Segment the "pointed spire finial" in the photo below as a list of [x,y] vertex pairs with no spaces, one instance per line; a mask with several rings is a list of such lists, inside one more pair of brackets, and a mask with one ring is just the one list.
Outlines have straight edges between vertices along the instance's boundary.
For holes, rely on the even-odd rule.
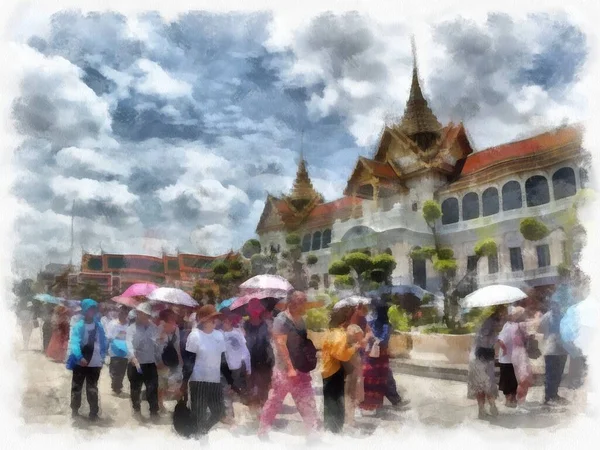
[[[424,145],[432,140],[434,136],[438,134],[442,127],[438,120],[431,110],[422,92],[418,76],[418,71],[416,49],[414,34],[411,38],[411,42],[413,58],[413,69],[411,87],[404,114],[399,127],[408,135],[412,137],[417,137],[419,141],[423,141]],[[418,137],[427,134],[433,137],[423,140]]]

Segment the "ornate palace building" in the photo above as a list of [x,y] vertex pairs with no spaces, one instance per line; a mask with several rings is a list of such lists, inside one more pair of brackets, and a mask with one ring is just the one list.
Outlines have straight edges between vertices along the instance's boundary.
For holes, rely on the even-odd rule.
[[[368,247],[392,253],[398,263],[394,273],[394,284],[417,285],[432,292],[438,291],[439,279],[430,262],[411,261],[410,254],[413,248],[433,245],[434,236],[422,217],[422,203],[432,198],[441,204],[443,216],[436,227],[442,244],[453,248],[459,267],[459,276],[466,273],[468,267],[476,270],[476,283],[480,286],[497,283],[519,285],[541,286],[554,284],[558,277],[558,267],[565,259],[565,234],[559,229],[543,240],[534,242],[524,240],[519,231],[521,219],[535,216],[551,226],[560,214],[571,207],[577,191],[585,187],[588,179],[582,141],[582,130],[576,126],[566,126],[526,139],[475,152],[472,148],[462,123],[442,126],[428,105],[421,89],[415,63],[410,93],[402,119],[394,125],[386,126],[372,159],[359,158],[349,178],[343,197],[326,203],[311,183],[304,158],[300,160],[294,185],[290,195],[279,198],[269,195],[256,230],[263,248],[285,248],[285,235],[292,231],[302,236],[302,250],[319,256],[319,261],[310,271],[320,275],[325,288],[329,287],[328,267],[331,262],[351,250]],[[474,247],[481,238],[494,238],[499,247],[498,255],[480,259],[475,268]]]

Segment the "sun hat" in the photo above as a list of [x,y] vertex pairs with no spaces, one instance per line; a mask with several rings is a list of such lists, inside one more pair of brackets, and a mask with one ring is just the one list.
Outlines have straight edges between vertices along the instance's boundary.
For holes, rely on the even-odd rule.
[[211,319],[216,318],[222,316],[216,309],[214,305],[205,305],[198,309],[197,314],[197,319],[199,323],[203,323]]
[[147,302],[143,303],[142,303],[136,307],[136,311],[140,312],[146,315],[151,317],[153,316],[153,312],[151,304]]
[[91,299],[83,299],[81,303],[81,307],[82,311],[84,314],[88,311],[93,308],[98,308],[98,303],[95,301]]

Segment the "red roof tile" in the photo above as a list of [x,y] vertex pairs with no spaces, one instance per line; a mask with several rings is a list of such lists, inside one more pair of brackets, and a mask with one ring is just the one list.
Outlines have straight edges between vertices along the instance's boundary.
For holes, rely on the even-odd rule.
[[548,150],[562,146],[575,141],[581,137],[581,130],[574,126],[569,126],[541,134],[527,139],[490,148],[473,154],[468,157],[461,173],[463,175],[467,175],[473,173],[490,166],[504,161],[529,155],[538,152]]
[[380,178],[388,178],[393,179],[398,177],[396,173],[392,167],[388,163],[384,163],[364,158],[361,158],[361,161],[372,171],[374,175]]

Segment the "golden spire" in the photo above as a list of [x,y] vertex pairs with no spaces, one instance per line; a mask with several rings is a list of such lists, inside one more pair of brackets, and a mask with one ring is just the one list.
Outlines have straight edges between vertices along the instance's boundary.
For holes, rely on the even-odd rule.
[[[315,200],[318,202],[322,202],[322,197],[314,188],[309,176],[303,152],[303,145],[301,142],[300,157],[296,177],[288,200],[298,211],[303,209],[307,205]],[[302,143],[303,141],[304,130],[302,133]]]
[[399,126],[402,131],[415,140],[421,145],[421,141],[420,136],[429,135],[429,139],[425,139],[426,142],[438,136],[442,126],[430,108],[422,92],[418,77],[418,71],[414,35],[411,40],[413,56],[413,71],[411,88],[409,98],[406,105],[405,111]]

